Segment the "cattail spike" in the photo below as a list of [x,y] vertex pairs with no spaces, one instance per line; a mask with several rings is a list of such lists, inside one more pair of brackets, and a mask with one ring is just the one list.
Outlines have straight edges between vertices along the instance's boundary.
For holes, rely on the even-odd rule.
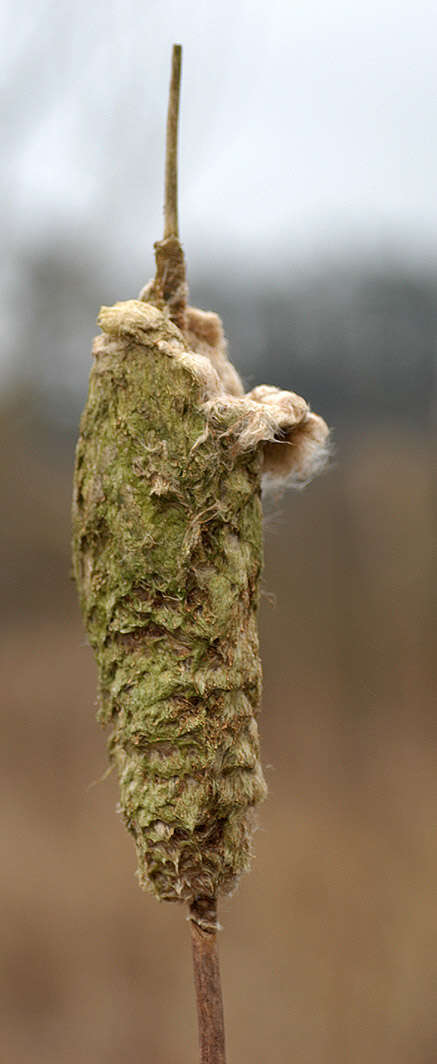
[[155,245],[157,275],[138,298],[100,309],[88,399],[77,445],[73,511],[74,570],[84,619],[99,668],[99,719],[113,728],[108,747],[120,781],[120,811],[136,843],[139,883],[160,899],[189,905],[199,1026],[200,1064],[225,1064],[224,1026],[217,945],[217,897],[231,892],[250,864],[254,809],[267,793],[259,756],[257,717],[261,694],[261,667],[256,626],[262,558],[261,474],[301,484],[319,469],[326,450],[327,427],[299,396],[264,384],[245,396],[240,378],[228,359],[221,321],[215,314],[188,307],[184,257],[177,231],[177,132],[182,46],[174,45],[167,132],[164,238]]

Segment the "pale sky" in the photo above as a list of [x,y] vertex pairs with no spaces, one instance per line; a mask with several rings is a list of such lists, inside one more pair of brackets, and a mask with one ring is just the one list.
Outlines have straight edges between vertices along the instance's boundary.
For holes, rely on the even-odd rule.
[[171,46],[177,40],[184,47],[180,163],[180,210],[182,239],[191,262],[229,263],[269,270],[279,256],[297,262],[324,254],[339,255],[350,246],[391,248],[434,261],[437,244],[437,106],[436,77],[437,5],[429,0],[368,0],[358,3],[348,0],[246,0],[190,3],[183,0],[121,0],[77,1],[3,0],[0,15],[2,141],[3,147],[0,220],[8,244],[42,241],[59,230],[59,239],[87,240],[92,235],[109,254],[135,254],[152,263],[151,242],[161,236],[164,135]]

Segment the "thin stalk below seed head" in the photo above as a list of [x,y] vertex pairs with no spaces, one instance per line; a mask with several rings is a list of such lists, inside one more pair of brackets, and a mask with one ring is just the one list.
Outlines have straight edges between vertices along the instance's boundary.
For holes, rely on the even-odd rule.
[[208,915],[211,919],[205,923],[203,907],[194,901],[190,908],[193,965],[197,1007],[200,1058],[200,1064],[226,1064],[224,1017],[217,940],[217,920],[215,899],[208,899]]

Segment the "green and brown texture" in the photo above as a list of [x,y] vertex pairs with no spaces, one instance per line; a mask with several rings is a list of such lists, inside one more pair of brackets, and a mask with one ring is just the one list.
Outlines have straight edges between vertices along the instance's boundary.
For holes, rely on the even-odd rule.
[[102,333],[96,340],[88,401],[82,419],[76,461],[74,496],[74,568],[85,624],[99,667],[99,720],[111,726],[110,756],[119,773],[122,815],[136,842],[139,882],[161,899],[205,903],[205,927],[208,923],[208,900],[231,891],[250,861],[253,809],[267,793],[260,764],[256,715],[260,704],[261,680],[256,617],[262,560],[261,479],[263,472],[304,481],[322,461],[328,429],[300,397],[264,385],[245,396],[238,376],[228,360],[220,321],[215,314],[185,308],[183,331],[175,325],[167,311],[141,299],[101,308],[98,320]]

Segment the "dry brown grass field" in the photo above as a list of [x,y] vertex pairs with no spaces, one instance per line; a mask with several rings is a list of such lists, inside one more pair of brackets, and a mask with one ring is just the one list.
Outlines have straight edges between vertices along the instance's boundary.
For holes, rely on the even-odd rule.
[[[266,560],[260,617],[265,681],[260,733],[271,795],[260,811],[253,871],[221,906],[221,955],[230,1063],[309,1064],[432,1064],[437,1058],[437,908],[435,650],[435,502],[430,441],[423,434],[393,426],[376,427],[341,439],[331,470],[304,492],[266,501]],[[116,813],[117,787],[114,777],[99,781],[106,769],[105,738],[94,719],[96,674],[69,579],[69,504],[71,455],[64,459],[44,438],[34,448],[31,433],[7,421],[1,458],[4,525],[1,660],[2,690],[2,836],[1,1059],[11,1064],[140,1064],[185,1064],[196,1059],[197,1041],[188,931],[183,910],[142,895],[134,879],[135,851]]]

